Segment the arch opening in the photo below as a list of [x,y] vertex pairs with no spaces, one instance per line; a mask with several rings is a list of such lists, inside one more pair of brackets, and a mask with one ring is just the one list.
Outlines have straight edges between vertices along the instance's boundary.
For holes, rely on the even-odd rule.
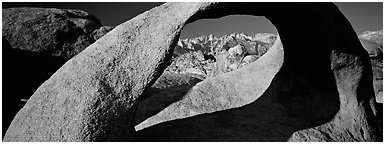
[[[307,23],[298,23],[290,21],[273,12],[269,14],[259,11],[253,11],[243,6],[241,12],[237,13],[230,13],[232,9],[240,9],[235,5],[229,10],[226,6],[214,6],[203,12],[198,12],[191,17],[186,23],[189,24],[202,19],[220,18],[229,15],[236,15],[243,14],[252,16],[266,14],[265,16],[277,29],[280,36],[279,43],[285,47],[280,51],[278,47],[262,60],[258,61],[254,64],[237,71],[204,81],[199,86],[195,86],[196,90],[205,94],[198,94],[193,90],[186,94],[183,99],[170,105],[162,112],[144,121],[144,126],[140,124],[136,127],[139,133],[139,139],[146,137],[149,131],[158,130],[165,130],[169,125],[178,126],[193,124],[193,121],[200,121],[204,125],[211,125],[219,121],[212,118],[219,116],[236,125],[241,123],[236,122],[228,115],[247,115],[251,117],[256,114],[267,115],[262,109],[278,114],[277,119],[284,117],[288,119],[278,122],[294,130],[286,132],[282,138],[274,138],[275,141],[284,141],[289,140],[291,135],[297,131],[313,127],[322,125],[331,121],[340,109],[340,100],[333,72],[330,68],[331,62],[330,56],[332,52],[322,47],[330,47],[328,42],[322,44],[322,37],[315,35],[304,37],[301,35],[312,29],[325,35],[323,27],[318,24],[321,20],[317,17],[313,18]],[[263,67],[277,71],[269,73],[262,70],[257,70],[259,65],[275,65],[275,67]],[[260,118],[244,118],[252,121],[267,121],[272,119],[263,116]],[[226,103],[223,97],[231,99],[235,97],[242,100]],[[312,50],[319,55],[308,55],[308,46],[313,46]],[[258,82],[256,78],[250,77],[265,77],[264,82]],[[298,120],[297,125],[288,124],[287,122],[294,120]],[[259,127],[259,124],[249,123],[242,123],[254,127]],[[272,129],[279,131],[284,130],[273,125]],[[254,140],[261,141],[261,137],[249,138]],[[294,21],[300,21],[301,18],[294,18]],[[258,89],[263,89],[256,92],[248,92]],[[185,111],[194,111],[194,115],[188,112]],[[217,11],[225,13],[217,15]],[[216,108],[210,108],[214,105],[218,105]],[[229,52],[229,47],[224,49]],[[216,56],[216,62],[220,61]],[[168,130],[174,132],[179,130]],[[149,136],[155,139],[160,138]],[[194,101],[199,101],[197,105]],[[190,106],[189,101],[193,102]],[[287,16],[283,13],[283,17]],[[250,134],[242,133],[246,135]]]
[[[213,81],[203,82],[206,79],[224,79],[222,75],[229,73],[248,66],[255,62],[270,50],[277,38],[276,28],[263,16],[240,15],[231,15],[216,19],[204,19],[190,23],[185,25],[181,31],[181,37],[175,47],[171,63],[156,82],[147,91],[144,95],[142,100],[139,104],[135,120],[137,130],[149,126],[141,122],[169,107],[174,103],[180,103],[182,98],[197,94],[196,92],[201,90],[205,92],[210,93],[208,89],[202,90],[200,86],[196,86],[198,83],[206,85]],[[264,78],[266,80],[256,87],[249,86],[243,90],[247,91],[255,89],[260,89],[256,96],[252,96],[240,97],[241,101],[237,102],[228,102],[228,107],[219,107],[209,112],[213,112],[231,108],[239,107],[252,102],[260,96],[262,91],[266,90],[277,70],[263,76],[253,76],[251,68],[246,68],[250,72],[244,79],[248,77],[249,82]],[[235,30],[227,30],[223,32],[224,28],[231,28],[233,27],[242,27],[241,29]],[[240,72],[235,72],[236,75],[245,75],[245,69]],[[208,102],[201,104],[209,106],[212,101]],[[239,88],[245,85],[237,82]],[[206,26],[209,28],[202,30],[198,29]],[[223,25],[220,29],[216,26],[220,24]],[[232,79],[226,79],[231,84]],[[262,66],[261,69],[270,69]],[[262,25],[262,28],[254,28]],[[258,65],[252,67],[259,68]],[[247,30],[249,29],[258,29],[256,30]],[[281,65],[278,61],[276,64]]]
[[[274,117],[281,120],[275,121],[281,124],[279,128],[270,123],[263,126],[282,132],[282,137],[278,138],[279,136],[271,139],[257,136],[262,132],[257,130],[253,131],[255,137],[248,137],[248,134],[241,136],[248,141],[296,141],[301,140],[308,141],[316,137],[322,139],[323,134],[315,134],[305,139],[302,135],[308,135],[307,131],[314,131],[313,127],[333,128],[336,123],[338,124],[350,117],[359,113],[351,111],[347,114],[346,112],[347,108],[346,102],[355,100],[343,96],[352,94],[346,90],[349,84],[341,81],[344,77],[350,79],[355,76],[347,74],[342,71],[338,71],[339,64],[347,62],[343,60],[339,61],[337,57],[345,55],[363,56],[357,50],[361,48],[350,51],[342,44],[344,40],[351,39],[354,41],[351,46],[356,43],[352,29],[347,21],[334,5],[326,4],[317,5],[309,4],[301,4],[277,5],[269,3],[263,3],[259,5],[261,9],[254,9],[255,5],[245,5],[237,3],[235,4],[214,4],[207,6],[190,17],[187,23],[191,23],[201,19],[210,18],[218,18],[232,14],[263,15],[276,26],[282,42],[284,46],[284,52],[283,63],[278,72],[274,77],[268,88],[259,99],[247,105],[237,108],[211,113],[207,113],[186,118],[173,120],[152,126],[139,131],[139,139],[154,133],[149,131],[158,130],[170,134],[198,132],[200,140],[214,140],[206,136],[210,134],[206,128],[215,125],[220,129],[223,124],[216,124],[222,122],[227,124],[241,125],[243,124],[258,129],[262,127],[249,125],[236,120],[238,116],[242,116],[246,110],[249,117],[256,113],[263,118],[255,118],[253,122],[264,122],[272,119],[266,117]],[[174,128],[178,126],[189,128],[190,124],[199,128],[183,129],[182,131],[174,130],[168,130],[170,125]],[[172,140],[199,140],[173,136]],[[149,137],[155,140],[162,140],[161,135],[156,134]],[[265,116],[265,111],[269,111],[281,116]],[[282,11],[270,11],[271,8],[278,8]],[[357,111],[366,111],[361,108],[355,107]],[[282,129],[283,126],[291,130],[286,131]],[[346,127],[345,131],[355,131]],[[227,129],[237,130],[235,126]],[[211,85],[205,85],[211,88],[215,87]],[[265,135],[270,132],[263,131]],[[218,134],[225,137],[226,134]],[[218,120],[218,117],[225,120]],[[342,38],[342,42],[337,40]],[[200,124],[205,126],[196,126]],[[240,140],[235,138],[234,141]],[[293,16],[295,14],[300,16]]]
[[235,70],[255,61],[268,51],[269,48],[273,45],[277,35],[276,28],[265,18],[261,16],[239,15],[229,15],[221,18],[213,19],[204,19],[190,23],[185,25],[181,32],[179,40],[174,50],[172,62],[166,71],[181,73],[193,73],[207,77],[212,77]]
[[[129,140],[150,141],[330,141],[377,141],[381,139],[373,115],[373,103],[374,98],[371,80],[370,62],[348,22],[334,5],[329,3],[297,3],[293,4],[261,3],[256,4],[234,3],[168,3],[151,10],[119,26],[67,63],[37,90],[27,107],[23,108],[6,135],[5,141],[18,141],[29,140],[48,141],[52,140],[75,141],[109,140],[120,141]],[[145,89],[152,85],[168,64],[173,49],[177,44],[180,32],[184,25],[205,18],[217,18],[232,14],[263,15],[276,26],[280,36],[274,44],[281,42],[285,47],[281,49],[275,47],[254,63],[235,71],[203,81],[198,88],[201,95],[190,94],[182,99],[188,103],[180,103],[174,111],[162,112],[174,116],[180,116],[181,119],[171,120],[135,132],[133,122],[137,104]],[[247,78],[251,75],[262,78],[272,74],[271,70],[278,70],[267,89],[261,92],[255,89],[262,82]],[[235,108],[218,111],[212,105],[217,105],[221,108],[228,108],[227,100],[240,104],[246,102],[241,98],[254,97],[258,92],[263,94],[251,103]],[[77,119],[68,118],[56,112],[69,110]],[[91,85],[96,83],[105,82],[114,86]],[[240,90],[240,86],[254,88],[250,91]],[[57,99],[70,103],[66,105],[58,104]],[[79,105],[82,109],[73,109],[72,104]],[[271,68],[257,69],[257,65]],[[47,115],[38,115],[30,113],[47,113]],[[52,119],[63,120],[52,123]],[[69,124],[67,128],[63,128],[62,124]],[[202,105],[203,100],[210,105]],[[38,132],[30,134],[32,129]],[[188,110],[183,112],[183,107]],[[63,135],[63,130],[68,135]],[[210,90],[205,92],[199,90]]]

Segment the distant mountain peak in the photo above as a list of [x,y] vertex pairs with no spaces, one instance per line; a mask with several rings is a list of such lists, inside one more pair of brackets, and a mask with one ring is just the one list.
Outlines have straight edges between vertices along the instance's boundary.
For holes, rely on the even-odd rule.
[[359,35],[358,37],[361,39],[362,39],[376,43],[380,45],[382,45],[383,41],[383,30],[381,29],[382,30],[374,31],[366,31]]

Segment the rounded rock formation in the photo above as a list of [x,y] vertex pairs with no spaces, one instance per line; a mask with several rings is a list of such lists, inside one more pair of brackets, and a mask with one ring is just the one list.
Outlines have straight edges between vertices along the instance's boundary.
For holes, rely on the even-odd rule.
[[[330,3],[185,3],[167,3],[142,14],[120,25],[68,62],[40,87],[15,118],[7,132],[4,141],[128,141],[132,140],[143,141],[382,141],[378,127],[372,81],[372,74],[369,57],[360,43],[352,27],[336,6]],[[188,113],[182,109],[170,109],[183,118],[165,122],[134,132],[134,112],[144,90],[152,85],[168,64],[182,28],[187,23],[206,18],[217,18],[233,14],[263,15],[275,25],[279,33],[284,49],[280,49],[279,39],[275,43],[275,47],[254,63],[235,71],[223,75],[224,79],[206,80],[201,83],[196,95],[188,95],[178,102],[180,108],[190,105],[193,110]],[[316,34],[304,38],[302,34],[311,31]],[[249,76],[260,77],[257,86],[255,79]],[[162,111],[163,115],[167,117],[167,111]],[[229,106],[233,100],[238,103]],[[297,37],[303,39],[299,44]],[[265,65],[266,69],[258,68]],[[238,73],[248,74],[242,76]]]
[[28,100],[31,95],[35,92],[37,88],[53,74],[67,61],[95,41],[90,35],[93,30],[101,26],[100,21],[95,17],[83,11],[77,10],[67,10],[48,8],[9,8],[2,10],[3,38],[3,73],[5,76],[2,82],[6,83],[3,87],[3,97],[7,99],[18,99],[18,101],[12,103],[4,102],[7,107],[12,110],[3,111],[3,137],[9,125],[16,114],[22,107],[26,103],[20,101],[21,99]]
[[228,50],[230,55],[233,56],[241,56],[245,54],[245,50],[244,46],[237,44],[239,45],[237,45],[233,47],[232,47]]
[[[134,113],[140,96],[146,88],[151,86],[169,64],[173,50],[177,42],[181,27],[189,17],[181,13],[170,15],[168,10],[174,6],[170,3],[146,12],[118,26],[73,58],[65,63],[53,76],[41,85],[15,117],[6,133],[4,141],[128,141],[133,140],[134,132]],[[191,5],[181,5],[172,11],[190,8]],[[174,21],[184,17],[184,21]]]
[[[172,104],[156,115],[139,124],[137,141],[382,141],[376,118],[377,112],[371,79],[372,79],[369,57],[361,45],[352,27],[335,5],[329,3],[315,4],[287,4],[259,3],[253,4],[229,3],[211,3],[200,8],[189,20],[189,22],[205,18],[216,18],[232,14],[263,15],[275,25],[281,38],[284,48],[284,54],[282,66],[274,68],[278,72],[273,76],[267,77],[265,72],[261,71],[265,68],[258,69],[257,65],[272,65],[280,56],[271,57],[270,51],[261,58],[273,60],[259,60],[248,66],[216,78],[204,80],[201,84],[181,100]],[[315,35],[304,37],[300,34],[312,31]],[[262,85],[253,84],[255,80],[264,81]],[[266,81],[254,78],[249,78],[259,76],[264,77]],[[257,91],[256,90],[264,86],[268,88]],[[281,11],[271,11],[272,7]],[[302,38],[301,43],[295,38]],[[240,73],[247,74],[242,78]],[[271,83],[265,82],[271,78]],[[260,9],[256,10],[257,5]]]
[[3,28],[2,35],[5,36],[13,48],[18,49],[42,53],[54,56],[64,57],[69,59],[76,55],[95,41],[91,34],[95,30],[101,27],[100,20],[84,11],[78,10],[68,10],[52,8],[8,8],[2,10],[2,24]]
[[257,60],[258,58],[258,56],[254,55],[249,55],[245,56],[242,60],[242,62],[240,66],[241,67],[248,65],[248,64],[253,62]]
[[103,26],[98,29],[94,30],[91,34],[95,41],[102,37],[114,28],[115,27],[109,26]]

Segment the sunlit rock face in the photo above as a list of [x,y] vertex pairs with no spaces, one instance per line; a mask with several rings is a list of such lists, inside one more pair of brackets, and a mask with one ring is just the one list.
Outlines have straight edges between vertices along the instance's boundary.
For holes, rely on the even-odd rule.
[[[179,40],[177,45],[175,48],[173,56],[173,63],[168,67],[167,71],[170,71],[180,73],[192,73],[199,74],[205,77],[213,77],[223,73],[229,72],[239,68],[246,65],[251,62],[250,60],[256,61],[252,59],[247,60],[247,62],[243,62],[242,60],[245,56],[254,57],[258,58],[267,52],[267,51],[273,44],[277,36],[274,34],[260,33],[250,36],[242,33],[238,35],[237,33],[226,35],[219,38],[212,35],[207,36],[203,36],[191,39]],[[230,55],[227,56],[228,52]]]
[[[134,18],[118,26],[62,66],[52,77],[42,84],[23,108],[16,116],[6,134],[4,141],[382,141],[382,135],[379,130],[372,79],[372,72],[369,56],[360,43],[351,25],[334,4],[330,3],[167,3],[141,14]],[[206,79],[193,87],[186,95],[143,122],[145,126],[135,131],[135,112],[144,94],[170,64],[174,49],[178,42],[180,32],[184,25],[205,18],[217,18],[234,14],[265,16],[277,28],[279,36],[267,53],[253,63],[216,77]],[[302,35],[311,31],[309,36]]]

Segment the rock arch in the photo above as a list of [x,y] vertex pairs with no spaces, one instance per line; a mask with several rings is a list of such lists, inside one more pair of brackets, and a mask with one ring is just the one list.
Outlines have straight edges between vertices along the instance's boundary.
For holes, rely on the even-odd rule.
[[[120,25],[69,61],[38,89],[20,112],[16,116],[6,134],[4,141],[128,141],[133,140],[135,133],[133,121],[134,111],[142,93],[147,88],[159,77],[168,64],[181,30],[186,23],[205,18],[215,18],[233,14],[263,15],[272,22],[279,32],[284,47],[284,57],[283,64],[267,89],[257,101],[244,107],[258,108],[255,112],[271,111],[280,113],[274,124],[264,121],[255,121],[276,128],[265,134],[262,127],[254,133],[238,139],[224,139],[231,141],[249,140],[264,141],[290,140],[291,141],[382,141],[374,116],[376,113],[373,89],[371,82],[371,72],[369,58],[367,54],[360,44],[354,30],[335,5],[328,3],[167,3],[152,9]],[[162,134],[152,132],[154,140],[199,140],[199,137],[187,139],[181,139],[177,137],[162,138]],[[138,133],[138,140],[149,132],[145,130]],[[223,116],[219,112],[209,116],[219,119]],[[280,122],[293,122],[289,125],[280,125]],[[163,129],[171,123],[166,124],[155,128]],[[270,114],[263,113],[267,121]],[[192,129],[187,132],[195,132],[200,129]],[[164,133],[172,135],[172,130]],[[199,115],[191,119],[200,119]],[[228,121],[218,121],[224,123]],[[279,131],[284,129],[288,131]]]

